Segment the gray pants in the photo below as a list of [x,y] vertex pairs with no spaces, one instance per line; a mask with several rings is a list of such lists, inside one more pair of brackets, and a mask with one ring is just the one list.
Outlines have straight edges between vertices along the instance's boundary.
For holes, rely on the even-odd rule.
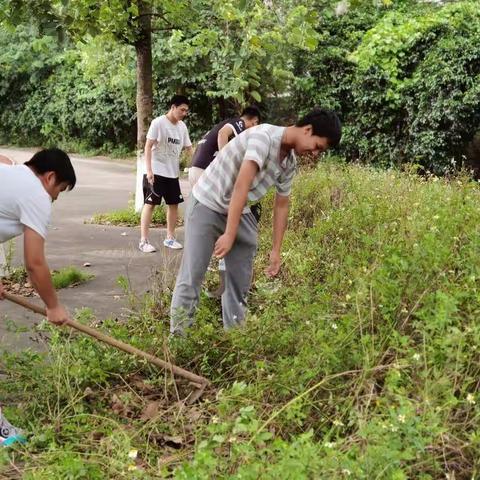
[[[175,333],[182,333],[184,329],[192,324],[195,311],[198,304],[202,283],[211,258],[216,240],[225,232],[227,216],[216,212],[198,202],[192,195],[189,200],[186,216],[184,251],[171,303],[171,323],[170,332]],[[252,213],[242,214],[235,242],[231,250],[225,257],[226,268],[225,281],[225,290],[222,296],[222,313],[224,328],[228,329],[243,324],[247,303],[247,296],[251,281],[253,268],[253,262],[257,247],[257,223]]]

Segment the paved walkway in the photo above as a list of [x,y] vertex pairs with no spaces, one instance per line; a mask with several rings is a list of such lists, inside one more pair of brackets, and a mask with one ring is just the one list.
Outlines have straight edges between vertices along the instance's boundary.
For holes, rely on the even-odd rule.
[[[138,251],[139,228],[92,225],[83,223],[94,214],[125,208],[135,189],[135,165],[130,162],[121,162],[97,158],[88,159],[76,156],[71,156],[77,175],[77,184],[73,191],[62,193],[53,206],[52,224],[48,234],[46,252],[50,269],[57,269],[71,265],[93,273],[96,277],[82,286],[59,290],[60,299],[73,313],[77,308],[90,307],[98,319],[125,315],[128,306],[124,293],[116,281],[120,275],[128,277],[132,290],[140,295],[152,287],[152,273],[156,270],[166,274],[158,277],[172,281],[181,258],[181,251],[172,251],[161,246],[165,235],[165,228],[152,231],[151,240],[159,249],[155,254],[143,254]],[[12,320],[20,327],[29,327],[42,318],[4,300],[0,305],[0,349],[12,350],[38,346],[31,338],[32,333],[15,333],[8,331],[6,319]],[[34,151],[0,148],[0,153],[23,163],[30,158]],[[16,240],[15,265],[23,264],[22,238]],[[183,196],[189,195],[188,182],[181,181]],[[183,228],[178,228],[177,237],[183,241]],[[92,263],[89,268],[82,267],[85,262]]]

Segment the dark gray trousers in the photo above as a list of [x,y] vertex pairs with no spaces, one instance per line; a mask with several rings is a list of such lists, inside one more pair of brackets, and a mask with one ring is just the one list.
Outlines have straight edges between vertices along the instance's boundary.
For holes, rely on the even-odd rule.
[[[192,324],[196,308],[198,304],[201,288],[213,251],[216,240],[225,232],[227,216],[216,212],[198,202],[192,195],[189,200],[186,216],[184,250],[181,264],[177,277],[171,305],[171,316],[170,329],[171,333],[183,333],[184,329]],[[225,290],[222,296],[222,313],[224,328],[228,329],[242,324],[245,317],[247,302],[247,296],[251,281],[253,268],[253,262],[257,247],[257,222],[251,213],[242,214],[235,242],[231,250],[225,257],[226,270],[225,277]]]

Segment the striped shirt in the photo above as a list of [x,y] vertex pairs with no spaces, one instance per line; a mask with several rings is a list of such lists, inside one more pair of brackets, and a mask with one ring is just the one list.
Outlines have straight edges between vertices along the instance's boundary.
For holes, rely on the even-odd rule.
[[[267,124],[263,124],[246,130],[232,140],[221,150],[193,188],[193,195],[203,205],[219,213],[227,214],[234,186],[241,166],[244,160],[251,160],[258,164],[259,170],[255,176],[248,193],[248,202],[254,202],[260,200],[271,186],[275,186],[278,195],[286,196],[290,195],[292,182],[296,169],[296,159],[292,149],[284,159],[280,160],[281,141],[285,128]],[[250,209],[246,205],[242,213],[248,213]]]

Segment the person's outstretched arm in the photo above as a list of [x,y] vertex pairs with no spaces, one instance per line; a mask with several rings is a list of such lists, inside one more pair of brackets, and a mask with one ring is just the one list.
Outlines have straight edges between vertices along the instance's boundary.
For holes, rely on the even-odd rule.
[[275,199],[273,217],[273,232],[272,249],[270,253],[270,264],[265,270],[265,272],[268,276],[273,277],[279,273],[281,262],[281,248],[285,231],[286,231],[288,221],[289,205],[289,196],[282,196],[277,193]]
[[218,151],[220,151],[229,141],[229,139],[233,132],[232,126],[231,125],[227,123],[219,130],[217,137]]
[[246,204],[249,190],[259,168],[257,163],[252,160],[244,160],[242,164],[236,181],[234,185],[233,191],[229,207],[225,233],[218,238],[214,248],[214,255],[218,258],[223,258],[231,249],[235,240],[242,212]]
[[24,237],[24,252],[25,266],[32,284],[46,305],[47,319],[52,323],[60,325],[70,319],[70,316],[64,307],[59,302],[55,289],[53,285],[50,271],[45,258],[44,249],[44,238],[34,230],[25,226]]

